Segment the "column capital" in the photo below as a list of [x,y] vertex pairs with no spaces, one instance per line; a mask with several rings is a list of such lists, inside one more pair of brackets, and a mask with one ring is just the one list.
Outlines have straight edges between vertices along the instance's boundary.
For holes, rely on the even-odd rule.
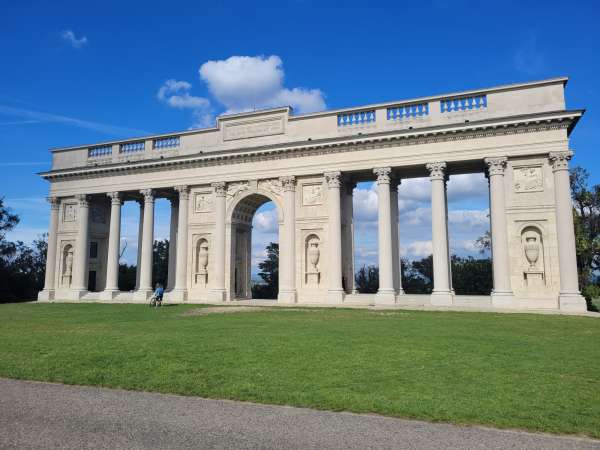
[[58,210],[60,205],[60,198],[55,196],[50,196],[46,198],[46,199],[50,205],[51,210]]
[[430,173],[430,180],[446,180],[446,168],[447,166],[445,162],[437,161],[435,162],[427,163],[426,166],[427,169]]
[[143,196],[144,203],[150,203],[154,202],[154,191],[151,189],[142,189],[144,190],[140,190],[140,192]]
[[111,204],[116,204],[121,205],[122,203],[122,194],[119,192],[115,192],[109,192],[105,195],[110,198],[111,202]]
[[488,177],[496,175],[504,175],[507,164],[507,157],[493,157],[491,158],[485,158],[484,161],[487,167],[487,173]]
[[328,185],[328,188],[340,188],[342,183],[341,176],[341,172],[339,171],[334,171],[332,172],[328,172],[324,173],[325,178]]
[[84,194],[76,194],[75,197],[80,207],[89,207],[89,204],[90,198],[88,195]]
[[211,185],[217,197],[225,197],[226,195],[226,183],[224,182],[213,182],[215,183],[211,183]]
[[295,191],[296,187],[296,177],[294,176],[283,176],[279,178],[279,180],[282,185],[284,191]]
[[381,167],[379,168],[375,168],[374,167],[373,172],[377,177],[377,183],[378,185],[383,184],[390,184],[391,178],[391,167]]
[[569,166],[569,161],[573,155],[573,151],[562,151],[560,152],[553,152],[549,153],[549,159],[552,165],[553,171],[568,170]]
[[[188,185],[179,185],[174,187],[174,191],[178,192],[179,198],[181,200],[187,200],[189,199],[190,189]],[[175,200],[174,197],[173,200]]]

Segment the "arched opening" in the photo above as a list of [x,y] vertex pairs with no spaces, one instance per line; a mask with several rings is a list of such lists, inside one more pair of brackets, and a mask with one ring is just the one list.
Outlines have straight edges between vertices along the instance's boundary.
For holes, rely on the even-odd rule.
[[279,256],[279,219],[277,205],[267,196],[260,193],[255,193],[242,198],[235,206],[231,214],[230,291],[232,299],[240,300],[249,299],[276,299],[278,294]]

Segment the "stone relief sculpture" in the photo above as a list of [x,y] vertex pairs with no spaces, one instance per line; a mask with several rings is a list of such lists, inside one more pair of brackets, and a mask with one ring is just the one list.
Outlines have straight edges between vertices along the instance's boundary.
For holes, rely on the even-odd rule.
[[265,190],[273,193],[280,196],[283,192],[283,186],[281,180],[277,179],[269,179],[267,180],[260,180],[258,184],[259,189]]
[[66,287],[68,287],[71,285],[73,264],[73,245],[68,244],[63,248],[62,259],[62,269],[61,284]]
[[194,203],[195,207],[194,209],[196,213],[200,213],[209,212],[212,210],[213,203],[212,194],[208,192],[202,192],[195,195]]
[[72,222],[76,220],[77,209],[75,204],[71,203],[68,203],[64,205],[63,217],[63,221],[66,222]]
[[206,286],[208,279],[208,273],[207,269],[209,258],[209,248],[208,243],[206,239],[201,239],[197,241],[196,250],[196,264],[195,283],[202,286]]
[[318,265],[320,258],[320,239],[314,234],[312,234],[307,237],[305,245],[306,275],[306,284],[310,286],[318,286],[320,281],[320,271]]
[[310,185],[304,185],[302,188],[302,193],[303,205],[311,206],[314,205],[318,205],[323,203],[323,190],[321,184],[312,184]]
[[533,289],[545,286],[545,275],[543,265],[543,250],[542,235],[540,229],[534,226],[528,226],[522,231],[521,236],[524,258],[524,264],[525,268],[524,273],[524,281],[527,288]]
[[227,196],[229,197],[233,197],[240,192],[249,189],[248,182],[238,182],[236,183],[231,183],[227,185]]
[[534,192],[543,190],[542,167],[523,167],[514,169],[514,184],[515,192]]

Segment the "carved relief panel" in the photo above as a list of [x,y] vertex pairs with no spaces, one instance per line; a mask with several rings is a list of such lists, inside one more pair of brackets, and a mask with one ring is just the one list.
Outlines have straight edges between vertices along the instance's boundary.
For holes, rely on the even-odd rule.
[[72,222],[76,221],[77,217],[77,204],[73,203],[66,203],[64,204],[63,213],[63,222]]
[[200,192],[197,192],[194,197],[194,213],[204,213],[211,212],[213,208],[213,204],[214,204],[212,192],[208,191],[204,191]]
[[322,183],[316,183],[312,184],[304,184],[302,187],[302,202],[303,206],[310,206],[319,205],[323,204],[323,188]]
[[516,193],[533,192],[538,192],[543,191],[543,172],[541,166],[530,166],[526,167],[514,167],[514,189]]

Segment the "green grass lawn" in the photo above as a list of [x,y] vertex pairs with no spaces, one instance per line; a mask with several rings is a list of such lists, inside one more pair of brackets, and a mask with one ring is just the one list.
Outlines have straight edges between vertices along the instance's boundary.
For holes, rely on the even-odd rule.
[[360,412],[369,412],[419,419],[523,428],[560,433],[578,433],[600,438],[600,319],[582,317],[414,311],[378,312],[362,310],[271,310],[230,314],[189,315],[197,306],[172,306],[156,310],[140,305],[58,304],[0,304],[0,376],[16,378],[102,386]]

